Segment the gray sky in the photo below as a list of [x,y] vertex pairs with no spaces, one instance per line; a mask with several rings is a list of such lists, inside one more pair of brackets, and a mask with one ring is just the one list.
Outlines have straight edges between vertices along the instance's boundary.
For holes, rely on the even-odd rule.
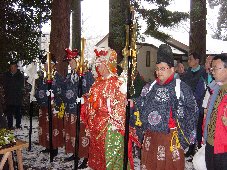
[[[86,38],[87,39],[87,43],[89,43],[89,46],[93,46],[105,36],[109,31],[109,0],[83,0],[82,3],[82,21],[83,19],[82,28],[82,36]],[[170,30],[166,30],[172,37],[183,43],[188,45],[189,22],[189,19],[187,22],[183,22],[177,27]],[[208,33],[207,38],[211,44],[207,44],[208,49],[209,48],[213,47],[211,40],[213,41],[211,37],[211,36],[214,32],[216,27],[217,18],[218,14],[218,7],[214,8],[215,9],[210,9],[207,2],[207,8],[208,12],[207,19],[207,29]],[[168,8],[171,10],[176,10],[184,12],[189,12],[190,8],[190,0],[173,0],[171,5]],[[222,51],[222,46],[227,45],[227,44],[222,42],[220,43],[222,44],[217,47],[221,49],[216,50],[217,52]],[[45,26],[43,30],[51,31],[50,30],[50,29],[49,25]],[[147,7],[151,7],[152,9],[152,5],[145,4],[144,6]],[[216,45],[216,41],[215,39],[215,43]],[[211,51],[213,51],[214,52],[212,48]]]

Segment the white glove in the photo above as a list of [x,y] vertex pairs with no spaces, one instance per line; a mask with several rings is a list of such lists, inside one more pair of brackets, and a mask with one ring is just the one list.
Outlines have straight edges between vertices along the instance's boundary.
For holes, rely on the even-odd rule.
[[83,97],[79,98],[77,97],[76,101],[77,105],[80,101],[81,104],[84,104],[84,98]]
[[51,93],[51,97],[54,97],[53,90],[49,90],[49,92],[47,89],[46,94],[48,97]]

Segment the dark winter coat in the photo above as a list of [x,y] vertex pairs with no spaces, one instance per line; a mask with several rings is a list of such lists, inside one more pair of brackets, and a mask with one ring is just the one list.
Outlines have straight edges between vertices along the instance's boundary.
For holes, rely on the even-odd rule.
[[207,85],[209,85],[208,78],[208,73],[204,72],[206,73],[203,73],[203,75],[201,75],[196,87],[194,94],[195,97],[198,105],[200,109],[202,108],[202,104],[207,90],[210,90],[209,86]]
[[3,128],[7,128],[7,121],[6,116],[2,113],[0,113],[0,129]]
[[4,90],[2,85],[0,85],[0,129],[3,128],[7,128],[7,120],[5,115],[4,114],[4,106],[3,108],[4,104]]
[[196,89],[198,83],[201,78],[201,76],[205,74],[205,70],[202,66],[198,71],[194,72],[191,71],[191,68],[188,69],[185,74],[181,76],[181,80],[185,82],[188,86],[190,86],[193,92],[195,93]]
[[206,72],[204,68],[202,66],[198,71],[194,72],[191,71],[191,68],[188,69],[184,76],[181,77],[181,80],[185,82],[186,84],[190,86],[192,90],[196,100],[200,113],[200,114],[204,114],[203,113],[202,105],[203,101],[206,91],[205,84],[204,86],[204,81],[203,79],[207,80],[206,73]]
[[3,103],[1,99],[1,96],[0,98],[0,129],[3,128],[7,128],[7,121],[6,117],[3,112]]
[[10,72],[6,72],[4,75],[3,80],[3,84],[5,95],[5,101],[6,105],[13,105],[18,106],[22,105],[23,97],[24,81],[24,77],[22,73],[18,70],[17,71],[15,74],[13,74]]

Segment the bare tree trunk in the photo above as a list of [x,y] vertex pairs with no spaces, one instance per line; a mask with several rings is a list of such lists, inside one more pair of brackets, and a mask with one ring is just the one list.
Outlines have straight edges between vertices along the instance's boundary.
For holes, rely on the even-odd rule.
[[[109,0],[109,37],[108,41],[109,47],[115,50],[117,50],[116,51],[118,55],[117,61],[119,64],[123,57],[122,55],[122,51],[125,45],[125,27],[129,12],[129,8],[130,2],[129,0]],[[120,74],[121,70],[122,69],[118,67],[118,74]]]
[[71,0],[73,1],[72,4],[72,49],[77,48],[79,51],[81,47],[81,0]]
[[52,14],[51,25],[50,44],[50,51],[56,58],[58,62],[57,66],[57,70],[61,75],[65,76],[67,73],[67,63],[62,61],[64,56],[65,56],[65,52],[64,48],[69,47],[70,37],[70,12],[71,8],[72,0],[63,0],[65,1],[59,0],[53,0],[52,5]]
[[201,61],[200,59],[201,64],[203,64],[205,63],[206,53],[206,33],[207,35],[206,26],[206,15],[207,11],[206,6],[206,0],[191,0],[190,15],[190,28],[189,47],[189,52],[197,52],[201,57]]

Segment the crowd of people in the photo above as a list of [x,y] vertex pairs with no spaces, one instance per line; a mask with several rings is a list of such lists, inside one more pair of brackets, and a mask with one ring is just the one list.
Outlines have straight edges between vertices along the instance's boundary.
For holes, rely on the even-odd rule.
[[[184,69],[184,63],[174,62],[174,57],[170,46],[163,44],[158,48],[155,69],[156,80],[145,84],[141,91],[136,91],[137,95],[127,100],[127,88],[123,78],[117,74],[117,53],[112,49],[95,49],[95,61],[92,69],[84,70],[83,77],[79,72],[79,62],[80,58],[78,50],[67,49],[63,60],[68,63],[71,70],[64,79],[55,69],[57,62],[53,55],[49,64],[52,69],[52,88],[48,91],[47,78],[44,73],[36,80],[35,94],[39,107],[39,144],[46,148],[41,152],[50,152],[50,144],[48,108],[48,96],[51,95],[52,117],[53,126],[52,141],[53,147],[51,151],[56,157],[59,147],[64,147],[66,153],[72,153],[65,161],[83,158],[83,162],[79,168],[89,167],[95,170],[104,170],[123,169],[124,146],[126,107],[130,102],[130,121],[128,150],[128,168],[134,169],[133,150],[135,146],[141,150],[141,170],[184,170],[186,156],[188,161],[192,160],[198,149],[205,145],[205,162],[208,170],[227,170],[227,115],[226,111],[227,105],[227,55],[207,56],[205,66],[200,65],[201,57],[195,51],[188,56],[188,70]],[[4,76],[4,84],[6,108],[4,112],[7,116],[8,128],[13,130],[13,114],[16,119],[16,128],[21,128],[21,110],[22,91],[24,84],[24,77],[17,68],[16,62],[11,62],[9,71]],[[78,117],[78,103],[81,103],[80,122],[80,132],[76,130],[76,121]],[[79,151],[76,159],[75,150],[77,132],[79,132]],[[47,73],[47,56],[40,57],[40,59]],[[82,88],[82,97],[78,96],[78,88]],[[82,76],[82,84],[79,83]]]

